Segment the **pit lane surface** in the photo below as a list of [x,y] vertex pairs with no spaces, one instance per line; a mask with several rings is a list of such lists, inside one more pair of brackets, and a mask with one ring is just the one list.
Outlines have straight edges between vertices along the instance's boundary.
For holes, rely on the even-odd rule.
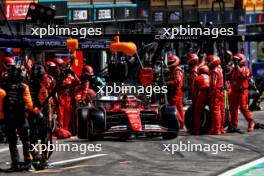
[[[135,176],[140,175],[158,176],[181,175],[192,176],[217,175],[224,172],[256,159],[263,157],[264,151],[264,130],[256,130],[255,132],[242,134],[225,134],[221,136],[190,136],[183,131],[177,139],[164,141],[159,138],[147,139],[132,139],[125,142],[113,139],[106,139],[102,141],[90,142],[84,140],[80,140],[76,138],[70,139],[64,141],[60,140],[59,143],[73,143],[80,144],[84,143],[89,144],[102,144],[102,151],[98,152],[88,152],[84,155],[81,155],[80,152],[54,152],[50,161],[50,163],[72,159],[80,159],[80,161],[59,164],[43,171],[13,173],[8,175],[59,175],[96,175],[100,176],[107,175],[118,175],[122,176],[127,175]],[[211,144],[215,143],[222,144],[234,144],[234,152],[220,152],[217,154],[212,154],[212,152],[176,152],[173,154],[167,151],[162,151],[166,148],[162,144],[171,144],[188,143],[189,140],[192,144]],[[0,168],[5,169],[10,166],[6,162],[10,162],[8,147],[6,144],[0,144]],[[258,122],[264,123],[264,111],[251,113]],[[244,119],[240,114],[240,129],[246,129],[246,124]],[[0,175],[7,175],[6,173],[0,171]],[[107,154],[105,155],[96,155],[98,154]]]

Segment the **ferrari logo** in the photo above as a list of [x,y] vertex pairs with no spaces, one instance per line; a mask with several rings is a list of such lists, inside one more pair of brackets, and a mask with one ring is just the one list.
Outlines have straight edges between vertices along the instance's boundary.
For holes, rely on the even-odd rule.
[[75,59],[75,66],[78,66],[78,59]]

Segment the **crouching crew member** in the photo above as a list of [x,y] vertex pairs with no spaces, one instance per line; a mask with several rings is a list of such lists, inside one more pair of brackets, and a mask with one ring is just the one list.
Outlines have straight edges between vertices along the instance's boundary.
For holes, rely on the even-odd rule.
[[77,88],[75,92],[75,98],[76,106],[87,105],[90,103],[91,97],[95,96],[96,94],[94,90],[89,87],[90,85],[89,78],[94,75],[94,71],[92,67],[88,65],[85,65],[83,68],[83,72],[81,78],[82,84],[79,86]]
[[205,106],[208,105],[209,101],[209,91],[210,83],[209,74],[209,70],[208,66],[204,65],[203,65],[198,68],[198,75],[194,80],[192,90],[193,101],[194,109],[194,129],[190,130],[191,134],[198,135],[201,133],[201,115],[203,114]]
[[[96,94],[94,90],[90,88],[90,80],[89,82],[90,77],[94,75],[94,72],[92,67],[88,65],[83,66],[82,75],[80,76],[81,84],[77,86],[75,90],[74,91],[74,96],[73,109],[78,109],[76,108],[86,106],[91,107],[92,103],[91,105],[92,96],[93,98]],[[77,134],[77,119],[78,117],[76,111],[73,111],[73,117],[70,123],[71,124],[70,128],[72,133],[75,134]]]
[[180,126],[181,129],[183,129],[184,125],[184,121],[183,102],[183,84],[184,78],[182,69],[179,66],[180,60],[177,56],[173,55],[170,55],[168,59],[168,66],[170,70],[169,71],[166,76],[167,78],[168,92],[169,104],[177,109],[177,113]]
[[[233,61],[235,66],[232,71],[231,74],[231,88],[232,90],[230,96],[229,103],[230,101],[230,105],[231,122],[234,127],[237,128],[238,124],[238,107],[244,116],[248,123],[248,127],[247,131],[251,133],[254,129],[254,125],[255,125],[248,108],[248,85],[249,85],[248,81],[251,75],[250,71],[246,65],[246,58],[244,54],[238,53],[233,56]],[[233,130],[229,131],[230,132]]]

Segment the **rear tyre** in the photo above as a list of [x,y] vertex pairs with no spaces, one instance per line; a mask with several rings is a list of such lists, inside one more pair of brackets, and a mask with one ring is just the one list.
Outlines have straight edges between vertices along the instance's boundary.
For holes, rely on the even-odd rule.
[[191,106],[186,110],[185,115],[185,125],[189,132],[190,131],[191,131],[192,128],[193,130],[193,120],[194,122],[193,116],[194,118],[193,110],[193,106]]
[[212,120],[211,115],[211,114],[209,110],[209,108],[205,108],[204,111],[203,117],[202,118],[203,120],[201,126],[201,134],[208,134],[211,127],[211,121],[212,123],[211,118]]
[[[200,130],[200,134],[207,134],[209,131],[211,127],[211,117],[210,112],[208,107],[206,106],[202,114],[201,115],[201,121]],[[188,130],[191,134],[193,134],[194,124],[194,117],[193,106],[190,106],[185,113],[185,125]]]
[[163,139],[170,140],[168,139],[173,139],[177,137],[179,132],[179,123],[177,117],[177,112],[175,108],[170,106],[166,106],[168,107],[164,107],[161,109],[162,117],[162,125],[167,128],[168,128],[168,132],[162,134]]

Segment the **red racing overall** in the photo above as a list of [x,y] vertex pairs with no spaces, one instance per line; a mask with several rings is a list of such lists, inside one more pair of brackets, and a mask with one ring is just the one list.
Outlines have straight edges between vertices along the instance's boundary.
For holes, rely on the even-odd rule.
[[87,105],[90,101],[91,97],[92,97],[96,95],[95,91],[89,88],[89,81],[86,81],[85,83],[78,88],[77,89],[75,92],[75,100],[77,104],[79,104],[84,103],[82,104]]
[[212,116],[212,126],[210,131],[209,134],[214,135],[219,135],[223,133],[222,123],[225,117],[224,108],[224,101],[223,82],[223,78],[222,69],[219,64],[213,67],[210,67],[210,92],[209,90],[210,96],[210,109]]
[[233,126],[237,129],[238,123],[238,107],[245,118],[248,122],[249,128],[252,122],[253,124],[253,120],[250,114],[247,103],[248,101],[248,80],[250,76],[250,72],[248,68],[245,66],[239,67],[241,68],[235,67],[233,70],[231,76],[231,87],[232,91],[230,95],[230,100],[229,98],[230,105],[231,121]]
[[[69,131],[69,123],[71,118],[72,110],[72,106],[71,101],[72,103],[71,89],[67,89],[60,91],[58,94],[59,101],[60,101],[58,113],[58,121],[61,128],[65,130]],[[71,74],[67,74],[69,75],[64,79],[63,84],[63,86],[67,86],[71,85],[74,80],[74,78]]]
[[193,98],[194,112],[194,127],[193,131],[190,132],[193,134],[198,135],[200,134],[201,122],[201,114],[203,114],[205,106],[209,103],[209,94],[210,80],[208,74],[204,73],[203,73],[199,75],[194,79],[194,81],[192,91]]
[[192,88],[193,82],[196,76],[198,76],[198,71],[197,73],[198,69],[199,58],[195,53],[191,53],[191,52],[187,54],[187,61],[186,61],[190,69],[188,75],[188,86],[189,84],[188,90],[188,94],[192,100],[193,102]]
[[184,80],[183,73],[182,69],[178,66],[174,67],[171,67],[169,72],[168,79],[167,83],[169,88],[168,92],[169,104],[176,107],[178,114],[180,126],[180,128],[183,128],[184,124],[184,120],[183,103],[183,82]]
[[191,85],[193,85],[194,81],[194,80],[198,75],[198,65],[196,65],[192,67],[189,73],[188,85],[191,86],[189,88],[190,94],[191,92],[191,98],[193,102],[194,100],[192,92],[192,88]]

